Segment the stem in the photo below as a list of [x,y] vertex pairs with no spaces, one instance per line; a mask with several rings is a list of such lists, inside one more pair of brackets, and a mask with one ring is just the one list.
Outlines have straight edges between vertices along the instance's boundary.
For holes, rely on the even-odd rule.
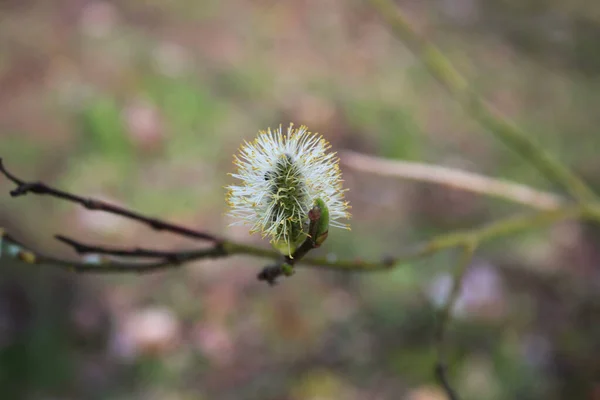
[[477,246],[477,241],[473,238],[464,245],[462,254],[458,263],[458,267],[453,280],[453,285],[447,301],[445,305],[440,311],[438,315],[438,322],[435,337],[437,352],[437,360],[435,368],[435,373],[436,377],[445,391],[450,400],[458,400],[458,396],[448,380],[447,373],[447,357],[446,350],[447,346],[446,339],[446,335],[452,309],[461,291],[463,278],[467,270],[471,263],[473,255]]
[[598,218],[600,205],[590,206],[572,205],[574,206],[565,206],[556,210],[544,211],[511,217],[475,229],[450,233],[437,236],[418,246],[412,251],[393,258],[380,261],[349,260],[337,261],[329,261],[325,258],[306,258],[299,262],[309,265],[341,270],[360,271],[385,270],[404,263],[432,255],[441,251],[465,245],[475,238],[479,244],[494,239],[545,226],[561,221],[580,218],[591,219]]
[[57,189],[40,182],[27,182],[22,180],[11,173],[5,168],[0,157],[0,172],[13,182],[17,187],[9,193],[14,197],[22,196],[30,193],[38,195],[46,195],[78,204],[89,210],[96,210],[103,211],[139,222],[143,223],[155,230],[160,231],[168,231],[186,237],[217,243],[221,240],[217,236],[204,232],[194,230],[189,228],[142,215],[138,213],[101,200],[79,196],[62,190]]
[[436,46],[419,36],[391,0],[370,0],[392,31],[420,60],[429,71],[469,114],[473,116],[479,123],[525,159],[532,163],[546,178],[564,188],[569,194],[582,203],[596,198],[595,194],[581,179],[543,149],[531,139],[532,135],[501,116],[496,110],[477,95],[471,88],[465,78],[463,78]]
[[[186,263],[207,258],[219,258],[236,255],[245,255],[278,260],[273,270],[281,275],[283,265],[292,266],[299,263],[344,271],[366,271],[386,270],[412,260],[425,257],[447,249],[463,246],[475,239],[479,243],[496,238],[547,225],[563,220],[581,218],[600,221],[600,203],[565,206],[552,210],[512,217],[476,229],[437,236],[415,248],[396,257],[373,261],[353,260],[332,261],[325,258],[302,258],[307,251],[319,245],[319,238],[324,235],[323,228],[319,228],[316,235],[313,231],[319,224],[321,216],[310,221],[314,238],[310,237],[293,259],[282,259],[280,252],[224,239],[216,240],[218,236],[198,231],[190,231],[192,234],[215,240],[208,248],[194,250],[162,251],[141,248],[125,249],[87,245],[62,236],[57,237],[79,253],[91,253],[97,255],[156,259],[151,261],[122,262],[105,257],[84,261],[73,261],[47,256],[31,250],[0,229],[0,251],[31,264],[49,264],[80,272],[91,272],[106,273],[111,272],[140,273],[181,266]],[[79,203],[92,200],[52,188],[42,183],[27,183],[6,171],[0,163],[0,171],[16,184],[18,194],[29,192],[36,194],[43,194]],[[122,208],[112,206],[102,210],[115,214],[121,215],[186,236],[188,229],[163,221],[152,219]]]
[[[303,264],[308,266],[333,269],[342,271],[357,272],[384,271],[411,261],[429,256],[448,249],[464,246],[474,240],[480,243],[497,238],[514,234],[531,229],[543,227],[564,220],[581,218],[590,219],[597,219],[600,214],[600,205],[592,206],[581,206],[575,205],[552,210],[508,218],[476,229],[437,236],[417,246],[415,250],[407,252],[395,257],[382,260],[367,261],[358,259],[334,261],[323,258],[303,258],[295,261],[294,265]],[[154,261],[122,262],[104,258],[97,261],[73,261],[47,256],[29,249],[0,229],[0,238],[5,240],[0,244],[4,249],[3,253],[31,264],[48,264],[68,269],[75,272],[94,273],[145,273],[163,269],[178,267],[190,262],[210,258],[220,258],[237,255],[244,255],[281,261],[281,254],[276,251],[256,246],[225,240],[206,249],[190,250],[171,252],[156,252],[153,257],[165,257]],[[97,253],[124,256],[136,250],[127,251],[120,249],[105,249]],[[151,255],[141,253],[140,257],[146,257]]]
[[538,190],[526,185],[446,167],[421,163],[397,160],[390,160],[349,151],[341,153],[341,162],[351,168],[361,171],[376,174],[382,176],[398,177],[421,182],[429,182],[444,185],[454,189],[463,190],[520,203],[538,209],[549,210],[558,208],[564,201],[561,197],[551,193]]

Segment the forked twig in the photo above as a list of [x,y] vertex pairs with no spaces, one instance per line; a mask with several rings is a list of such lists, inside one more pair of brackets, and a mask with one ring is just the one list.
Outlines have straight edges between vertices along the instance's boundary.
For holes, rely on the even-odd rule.
[[[553,209],[525,215],[512,217],[471,230],[455,232],[435,237],[402,254],[377,261],[353,260],[332,260],[325,258],[303,258],[305,254],[317,246],[315,229],[321,215],[315,209],[311,210],[309,236],[291,257],[283,257],[276,251],[239,243],[201,232],[193,231],[192,237],[212,240],[211,247],[196,250],[164,251],[142,248],[128,249],[87,244],[58,234],[57,239],[71,247],[79,254],[89,256],[82,261],[74,261],[49,256],[30,250],[0,228],[0,257],[5,254],[29,264],[52,265],[80,273],[146,273],[179,267],[188,262],[212,258],[221,258],[238,255],[275,259],[275,264],[266,267],[257,275],[258,279],[273,285],[280,276],[289,276],[294,272],[294,268],[298,263],[349,272],[368,272],[388,270],[411,261],[429,256],[445,250],[460,247],[466,250],[457,275],[454,288],[445,307],[441,312],[436,335],[438,357],[435,369],[436,378],[444,389],[450,400],[457,400],[458,396],[448,380],[445,353],[445,337],[450,311],[460,288],[460,283],[476,245],[488,240],[569,219],[579,219],[600,220],[600,205],[595,203],[576,205],[566,205]],[[98,208],[93,207],[101,203],[59,190],[42,183],[28,183],[11,174],[5,169],[0,160],[0,172],[7,176],[18,188],[12,191],[13,196],[29,193],[51,196],[84,205],[93,205],[90,209],[98,209],[145,223],[151,226],[189,237],[189,229],[151,218],[121,208],[110,206]],[[114,257],[125,258],[132,261],[122,261]]]
[[[71,246],[77,253],[147,259],[142,262],[125,262],[108,258],[95,259],[89,256],[85,261],[66,260],[47,256],[30,250],[25,246],[0,229],[0,239],[4,238],[10,244],[15,256],[31,263],[55,265],[78,272],[119,273],[141,273],[176,267],[188,262],[209,258],[219,258],[236,255],[243,255],[277,260],[276,265],[264,268],[277,271],[277,276],[283,275],[281,268],[284,263],[291,265],[304,265],[350,272],[362,272],[385,271],[411,261],[429,256],[445,250],[463,246],[475,236],[479,243],[569,219],[591,219],[600,220],[600,205],[594,203],[581,205],[565,205],[557,209],[511,217],[470,230],[454,232],[437,236],[423,243],[412,246],[406,251],[391,257],[384,257],[379,260],[347,259],[338,260],[327,257],[301,257],[301,253],[297,253],[293,262],[276,251],[242,243],[223,238],[213,242],[209,248],[169,252],[139,248],[130,249],[112,248],[85,244],[58,234],[57,239]],[[56,189],[42,183],[36,183],[33,187],[44,187],[44,191],[30,191],[34,194],[43,194],[63,199],[82,199],[82,197]],[[151,219],[119,207],[115,209],[110,207],[102,210],[128,218],[132,214],[134,219],[144,222]],[[0,171],[19,187],[31,185],[11,174],[1,165]],[[312,243],[306,242],[296,251],[301,252],[314,248]],[[157,221],[158,225],[170,227],[175,225],[162,221]],[[203,237],[217,238],[217,236],[203,233]],[[177,229],[173,230],[169,232],[180,233]]]
[[[60,235],[55,238],[72,247],[79,254],[152,260],[129,262],[100,258],[90,261],[77,262],[46,256],[28,249],[0,229],[0,251],[5,250],[10,255],[31,264],[53,264],[80,272],[148,272],[180,266],[184,263],[200,259],[225,257],[240,254],[277,260],[275,265],[263,269],[258,278],[272,284],[278,276],[291,274],[295,264],[300,262],[310,265],[319,265],[342,271],[372,271],[389,269],[404,262],[427,256],[447,249],[459,247],[464,250],[451,294],[440,313],[436,336],[438,359],[435,369],[436,377],[450,399],[457,400],[458,396],[448,380],[445,353],[445,339],[450,312],[459,293],[461,282],[477,244],[487,240],[568,219],[582,218],[600,220],[600,208],[596,194],[575,174],[534,142],[529,135],[511,122],[503,118],[486,102],[473,91],[465,80],[434,45],[417,35],[398,11],[391,0],[371,0],[391,28],[420,59],[432,74],[475,119],[506,144],[529,161],[552,182],[556,183],[578,201],[579,205],[565,205],[561,198],[548,193],[533,193],[504,183],[492,189],[482,187],[486,182],[461,186],[476,192],[499,195],[504,191],[513,192],[503,196],[544,210],[535,214],[509,218],[477,229],[438,236],[417,247],[415,251],[392,258],[378,261],[349,260],[333,261],[323,258],[302,258],[306,253],[317,246],[310,235],[292,257],[283,257],[277,252],[234,242],[203,231],[199,231],[146,216],[100,200],[82,197],[53,188],[41,182],[26,182],[9,173],[0,162],[0,172],[18,186],[10,194],[15,197],[30,193],[50,196],[79,204],[90,210],[100,210],[143,223],[156,230],[168,231],[186,237],[210,242],[211,246],[204,249],[171,252],[139,248],[128,249],[91,245]],[[415,179],[433,181],[437,183],[448,183],[448,177],[433,180],[421,175]]]
[[[0,231],[0,239],[8,242],[10,256],[34,264],[50,264],[65,267],[76,272],[125,272],[146,273],[161,269],[178,267],[184,263],[207,258],[220,258],[237,254],[249,254],[277,259],[275,264],[264,268],[256,278],[273,285],[281,275],[290,275],[293,271],[293,266],[312,249],[318,247],[314,241],[314,235],[309,235],[305,241],[294,253],[291,257],[283,257],[279,253],[220,239],[215,235],[191,229],[153,218],[147,217],[136,212],[92,198],[86,198],[52,187],[41,182],[26,182],[10,172],[5,168],[0,157],[0,172],[18,186],[10,192],[11,196],[16,197],[30,193],[38,195],[46,195],[79,204],[90,210],[100,210],[143,223],[156,230],[162,230],[188,237],[212,242],[212,247],[191,250],[165,251],[142,248],[119,248],[87,244],[63,235],[55,235],[56,239],[69,246],[80,255],[96,255],[83,261],[74,261],[48,256],[29,250],[5,232]],[[321,213],[314,209],[309,213],[310,221],[309,230],[311,233],[319,220]],[[135,259],[131,263],[114,259],[116,257]],[[310,215],[318,215],[315,219]]]

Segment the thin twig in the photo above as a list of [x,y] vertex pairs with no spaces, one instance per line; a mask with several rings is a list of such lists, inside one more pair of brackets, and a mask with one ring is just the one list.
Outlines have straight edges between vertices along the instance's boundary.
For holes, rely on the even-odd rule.
[[447,375],[448,369],[446,334],[447,332],[451,312],[459,296],[461,290],[463,278],[472,260],[473,255],[477,245],[477,241],[473,238],[465,243],[463,249],[453,281],[453,285],[445,305],[439,312],[435,335],[435,339],[437,351],[437,359],[434,371],[436,378],[444,389],[449,399],[450,400],[458,400],[459,398],[455,390],[450,383]]
[[[141,249],[129,249],[111,248],[84,244],[62,236],[57,237],[61,241],[68,244],[81,254],[94,255],[99,257],[88,257],[82,261],[64,259],[46,255],[40,252],[32,250],[15,239],[0,228],[0,257],[9,256],[30,264],[49,265],[64,268],[73,272],[84,273],[149,273],[159,270],[179,267],[186,263],[202,259],[227,257],[235,254],[235,249],[229,251],[223,247],[221,243],[215,244],[211,247],[205,249],[189,250],[174,252],[148,251]],[[143,258],[159,258],[154,261],[139,261],[125,262],[100,256],[114,256]]]
[[396,160],[390,160],[349,151],[343,151],[340,157],[342,163],[353,169],[383,176],[396,177],[423,182],[429,182],[451,187],[457,189],[473,192],[489,196],[501,198],[535,208],[545,210],[557,209],[564,202],[561,197],[552,193],[541,191],[525,185],[451,168],[421,163]]
[[[362,272],[382,271],[399,266],[411,261],[429,256],[442,251],[463,246],[475,237],[479,243],[497,238],[548,225],[568,219],[600,219],[600,204],[593,203],[582,205],[566,205],[554,210],[546,210],[531,214],[519,215],[494,222],[479,228],[440,235],[396,256],[369,261],[360,259],[342,260],[333,260],[328,257],[298,257],[293,263],[341,271]],[[45,264],[57,266],[77,272],[100,273],[142,273],[181,266],[186,263],[207,258],[219,258],[240,255],[276,260],[279,269],[286,260],[277,251],[224,239],[215,242],[208,249],[188,250],[167,253],[142,249],[127,249],[105,248],[95,253],[107,255],[146,258],[158,258],[158,260],[139,262],[126,262],[108,259],[75,261],[46,256],[25,246],[0,229],[0,239],[6,239],[14,254],[8,254],[32,264]],[[57,236],[61,241],[84,253],[88,250],[101,249],[101,246],[87,245],[62,236]],[[80,197],[69,193],[48,191],[44,194],[62,199]],[[19,186],[26,183],[13,175],[9,178]],[[161,225],[170,226],[168,222],[158,221]],[[105,210],[110,213],[115,211],[110,208]],[[126,215],[133,213],[126,210]],[[41,187],[49,187],[40,183]]]
[[96,210],[103,211],[143,223],[158,231],[164,230],[187,237],[197,239],[218,243],[220,240],[217,236],[178,225],[142,215],[138,213],[98,199],[86,198],[51,187],[41,182],[27,182],[18,178],[7,170],[4,166],[0,157],[0,172],[13,182],[17,187],[9,193],[13,198],[31,193],[38,195],[47,195],[65,200],[71,202],[79,204],[89,210]]
[[353,260],[347,260],[331,261],[326,258],[305,258],[300,263],[339,270],[360,271],[369,272],[375,270],[385,270],[399,265],[435,254],[439,252],[463,246],[475,237],[480,244],[491,240],[550,225],[561,221],[577,219],[593,219],[598,217],[600,205],[569,205],[558,209],[518,215],[493,222],[478,228],[439,235],[419,245],[413,246],[413,250],[409,251],[398,256],[376,261],[368,261],[359,259]]
[[585,182],[542,148],[532,138],[533,136],[502,116],[489,104],[473,91],[468,82],[454,67],[437,47],[419,35],[411,26],[392,0],[371,0],[372,4],[393,32],[420,60],[427,69],[471,116],[508,146],[534,165],[548,179],[564,188],[569,194],[582,203],[597,199],[596,195]]
[[178,263],[181,259],[186,259],[191,256],[196,256],[200,250],[193,250],[165,251],[141,248],[138,247],[130,249],[102,246],[83,243],[74,239],[61,235],[55,235],[56,239],[72,247],[78,254],[83,255],[90,254],[105,255],[123,257],[146,258],[157,258],[171,261],[174,263]]
[[[440,235],[394,257],[390,257],[380,260],[364,260],[360,259],[344,260],[332,260],[326,257],[308,257],[298,260],[295,264],[351,272],[366,272],[383,271],[400,266],[412,261],[430,256],[439,252],[463,246],[475,237],[479,243],[556,223],[565,220],[583,218],[593,218],[598,212],[598,207],[582,206],[575,205],[550,211],[545,211],[517,216],[492,223],[476,229]],[[215,247],[194,251],[186,250],[176,264],[170,260],[161,260],[150,262],[136,262],[128,263],[111,260],[102,260],[102,262],[65,260],[46,256],[32,250],[15,240],[8,233],[0,231],[0,237],[17,246],[18,253],[13,256],[33,264],[46,264],[61,267],[75,272],[100,273],[140,273],[181,266],[187,263],[208,258],[220,258],[237,255],[243,255],[281,261],[281,254],[276,251],[256,246],[225,240]]]

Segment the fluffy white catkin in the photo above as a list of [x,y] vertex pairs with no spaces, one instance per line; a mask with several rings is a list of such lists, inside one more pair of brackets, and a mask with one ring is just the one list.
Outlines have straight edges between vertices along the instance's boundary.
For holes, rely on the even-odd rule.
[[344,191],[336,153],[328,152],[331,146],[319,134],[308,132],[305,126],[295,129],[291,123],[286,132],[280,127],[275,130],[260,131],[258,137],[250,143],[244,142],[234,160],[237,170],[232,176],[239,180],[239,185],[228,185],[227,200],[230,210],[228,214],[237,220],[233,224],[251,224],[251,233],[260,232],[263,237],[268,237],[276,248],[290,255],[305,238],[308,225],[308,213],[317,199],[321,199],[328,209],[330,226],[348,229],[348,225],[338,220],[350,218],[348,203],[344,199]]

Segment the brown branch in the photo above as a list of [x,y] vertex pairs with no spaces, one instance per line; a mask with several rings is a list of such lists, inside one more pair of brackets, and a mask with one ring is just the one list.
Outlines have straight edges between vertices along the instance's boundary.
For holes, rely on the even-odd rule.
[[31,193],[38,195],[46,195],[78,204],[89,210],[102,211],[117,215],[145,224],[158,231],[166,231],[190,238],[203,240],[215,243],[222,241],[217,236],[205,232],[199,231],[146,216],[135,212],[101,200],[90,198],[86,198],[51,187],[41,182],[27,182],[20,179],[8,171],[4,166],[0,157],[0,173],[3,174],[17,186],[10,194],[13,198]]
[[[0,257],[5,254],[30,264],[49,265],[61,267],[76,273],[148,273],[164,269],[179,267],[186,263],[202,259],[209,259],[220,258],[233,255],[239,252],[234,248],[227,250],[220,242],[211,247],[204,249],[179,251],[175,252],[158,251],[142,249],[131,249],[111,248],[84,244],[57,234],[57,239],[73,247],[79,254],[98,255],[97,259],[90,258],[82,261],[71,260],[47,255],[30,249],[7,233],[0,229]],[[114,256],[142,258],[158,258],[158,260],[150,261],[140,261],[124,262],[101,256]]]
[[124,257],[145,258],[157,258],[171,261],[176,264],[181,263],[181,260],[197,254],[200,250],[176,251],[165,251],[148,249],[136,247],[132,249],[109,247],[82,243],[74,239],[61,235],[55,235],[56,239],[73,248],[74,251],[81,255],[90,254]]
[[[211,247],[204,249],[168,252],[136,248],[129,249],[104,247],[85,244],[59,234],[58,239],[72,247],[81,254],[94,253],[99,257],[75,261],[47,256],[32,250],[15,240],[0,228],[0,251],[5,249],[5,254],[32,264],[46,264],[59,267],[76,272],[89,273],[145,273],[170,268],[178,267],[185,263],[208,258],[220,258],[239,255],[276,260],[275,264],[264,268],[259,275],[259,279],[270,283],[280,276],[293,273],[295,265],[299,264],[348,272],[365,272],[384,271],[445,250],[465,246],[474,236],[480,244],[485,241],[569,219],[579,219],[600,220],[600,205],[595,203],[580,205],[564,205],[557,209],[511,217],[471,230],[454,232],[434,237],[424,243],[418,244],[393,257],[384,257],[379,260],[348,259],[344,260],[332,260],[325,257],[303,257],[305,253],[317,246],[312,241],[313,234],[299,247],[293,259],[284,257],[277,251],[224,239],[213,242]],[[127,262],[111,259],[109,256],[146,259],[141,261]],[[9,173],[9,178],[19,186],[27,184]],[[54,196],[60,199],[80,197],[61,191],[61,196]],[[173,226],[167,222],[157,221],[164,226]],[[34,187],[49,187],[44,184],[38,183]],[[2,245],[2,239],[6,239],[7,246]]]

